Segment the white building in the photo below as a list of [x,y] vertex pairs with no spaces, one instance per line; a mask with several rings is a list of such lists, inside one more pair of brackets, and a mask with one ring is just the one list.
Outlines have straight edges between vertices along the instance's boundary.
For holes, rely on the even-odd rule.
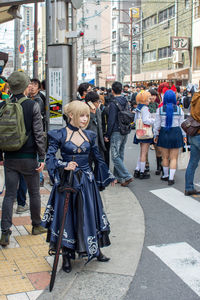
[[84,36],[80,37],[78,40],[78,84],[84,81],[88,81],[95,80],[96,85],[98,84],[97,79],[98,75],[97,68],[97,64],[92,62],[94,57],[94,60],[101,57],[99,51],[101,47],[101,19],[102,9],[100,5],[99,5],[97,1],[84,1],[82,8],[78,10],[77,17],[77,30],[84,32]]
[[200,26],[200,1],[198,0],[193,0],[193,5],[194,9],[193,14],[193,38],[192,42],[193,48],[193,55],[192,74],[192,83],[197,84],[200,86],[200,36],[199,32]]

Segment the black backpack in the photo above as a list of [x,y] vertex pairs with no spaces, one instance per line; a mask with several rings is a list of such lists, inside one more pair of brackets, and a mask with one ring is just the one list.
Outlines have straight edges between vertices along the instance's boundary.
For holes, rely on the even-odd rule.
[[114,99],[113,102],[115,103],[119,110],[118,113],[118,120],[120,132],[122,135],[126,135],[130,133],[131,129],[131,124],[134,120],[135,115],[129,109],[129,105],[127,101],[125,108],[122,108],[122,107],[118,101]]

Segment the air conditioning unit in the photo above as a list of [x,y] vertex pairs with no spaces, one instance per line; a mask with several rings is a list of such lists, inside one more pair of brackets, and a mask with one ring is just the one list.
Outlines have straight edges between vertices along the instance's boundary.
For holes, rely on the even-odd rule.
[[183,63],[182,56],[182,51],[174,51],[173,53],[172,62],[175,63],[180,63],[178,64]]

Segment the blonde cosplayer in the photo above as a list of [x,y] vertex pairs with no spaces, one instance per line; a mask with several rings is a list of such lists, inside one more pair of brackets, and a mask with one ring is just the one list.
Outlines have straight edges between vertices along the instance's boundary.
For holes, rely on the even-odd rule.
[[80,125],[80,116],[82,115],[86,115],[88,116],[88,120],[86,125],[83,129],[87,128],[88,125],[90,120],[90,110],[88,105],[83,102],[76,100],[75,100],[64,106],[64,114],[68,119],[69,123],[71,120],[70,115],[73,115],[73,120],[74,126],[79,127]]

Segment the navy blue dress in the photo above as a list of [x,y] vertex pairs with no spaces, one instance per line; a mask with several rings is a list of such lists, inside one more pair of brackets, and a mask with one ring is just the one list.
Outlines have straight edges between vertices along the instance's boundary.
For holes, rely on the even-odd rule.
[[[72,254],[71,258],[75,257],[74,253],[85,254],[88,256],[88,261],[99,255],[99,247],[110,246],[110,241],[108,236],[110,231],[110,226],[106,215],[104,211],[99,189],[105,187],[115,179],[102,158],[95,143],[96,135],[94,132],[85,130],[83,131],[89,142],[85,139],[81,146],[77,147],[72,141],[66,141],[67,135],[66,127],[59,130],[53,130],[48,133],[49,141],[49,146],[46,161],[47,168],[51,179],[54,184],[50,196],[42,221],[42,226],[48,228],[48,242],[56,243],[59,233],[63,211],[64,203],[66,192],[59,192],[58,189],[60,182],[60,170],[67,166],[68,162],[72,161],[73,155],[78,166],[73,173],[73,182],[72,186],[76,189],[77,193],[71,195],[64,230],[62,242],[62,246],[66,247]],[[88,163],[88,158],[91,150],[98,162],[96,181]],[[56,154],[59,149],[62,159],[57,159]]]

